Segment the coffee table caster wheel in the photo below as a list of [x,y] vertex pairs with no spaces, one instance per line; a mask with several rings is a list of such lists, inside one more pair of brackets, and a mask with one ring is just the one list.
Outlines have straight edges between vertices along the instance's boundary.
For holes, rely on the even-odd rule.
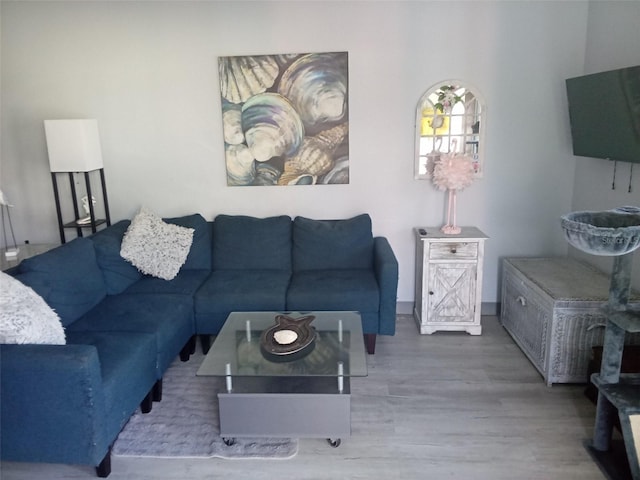
[[234,445],[236,443],[236,439],[234,438],[229,438],[223,437],[223,439],[222,439],[225,445],[230,446]]
[[327,439],[327,441],[331,447],[335,448],[339,447],[341,443],[341,439]]

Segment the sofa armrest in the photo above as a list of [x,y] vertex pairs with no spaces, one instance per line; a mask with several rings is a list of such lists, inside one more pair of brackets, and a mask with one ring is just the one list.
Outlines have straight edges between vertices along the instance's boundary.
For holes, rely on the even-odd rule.
[[98,465],[109,449],[104,428],[105,407],[99,358],[96,348],[90,345],[0,345],[0,421],[2,425],[0,451],[4,460]]
[[374,237],[374,268],[380,291],[379,321],[379,334],[392,335],[395,333],[398,278],[398,263],[394,253],[388,241],[385,237]]

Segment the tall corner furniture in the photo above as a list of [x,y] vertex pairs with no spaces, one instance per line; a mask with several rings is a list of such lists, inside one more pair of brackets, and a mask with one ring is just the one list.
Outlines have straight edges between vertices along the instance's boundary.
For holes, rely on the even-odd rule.
[[621,373],[622,356],[625,344],[625,338],[632,334],[640,334],[640,312],[627,310],[621,311],[608,305],[605,309],[607,317],[603,349],[601,371],[592,375],[591,380],[599,392],[593,442],[589,448],[598,463],[609,473],[620,469],[614,465],[613,455],[609,454],[611,447],[614,418],[617,412],[620,421],[630,474],[633,480],[640,480],[640,373]]
[[437,331],[463,331],[473,335],[481,335],[481,308],[484,246],[487,236],[476,227],[463,227],[460,234],[451,235],[442,233],[438,227],[414,228],[416,244],[415,275],[415,297],[414,316],[421,334],[431,334]]
[[614,472],[615,465],[610,454],[615,413],[620,420],[631,480],[640,480],[640,374],[636,373],[621,374],[622,357],[626,341],[630,334],[640,335],[640,310],[630,304],[630,287],[633,251],[614,257],[608,301],[602,308],[607,320],[605,330],[602,357],[601,372],[592,374],[591,381],[599,390],[592,444],[588,447],[597,463],[610,475]]
[[[110,218],[100,141],[97,120],[93,119],[58,119],[58,120],[44,120],[44,126],[54,193],[61,244],[66,242],[65,229],[75,229],[77,236],[83,236],[83,229],[88,228],[94,234],[99,224],[111,225]],[[74,218],[70,221],[64,222],[57,179],[59,173],[67,173],[69,177],[70,193],[74,214]],[[94,210],[91,183],[91,172],[99,171],[102,190],[102,200],[104,208],[104,218],[98,219]],[[86,192],[87,218],[80,219],[78,205],[79,201],[76,190],[74,179],[74,172],[83,172]]]
[[[68,172],[71,201],[73,208],[74,218],[69,221],[64,221],[63,216],[57,177],[60,172],[51,172],[59,231],[61,243],[66,243],[65,229],[76,229],[76,236],[83,237],[83,229],[90,229],[92,233],[96,233],[98,226],[103,225],[109,226],[111,223],[104,171],[104,168],[98,169],[101,187],[104,218],[98,218],[92,201],[88,201],[89,213],[89,222],[80,222],[80,214],[78,206],[79,202],[75,185],[74,172]],[[91,176],[91,171],[84,171],[84,180],[87,198],[92,199]]]

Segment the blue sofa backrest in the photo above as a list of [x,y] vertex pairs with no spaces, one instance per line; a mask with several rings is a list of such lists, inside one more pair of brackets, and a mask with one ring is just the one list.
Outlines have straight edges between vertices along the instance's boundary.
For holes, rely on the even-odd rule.
[[122,220],[105,229],[99,231],[88,238],[94,243],[96,253],[97,261],[102,271],[104,278],[108,295],[120,294],[144,275],[135,267],[120,256],[121,245],[123,236],[130,224],[130,220]]
[[86,238],[78,238],[42,254],[23,260],[19,266],[19,273],[14,277],[34,289],[59,316],[64,327],[71,324],[103,299],[107,295],[107,290],[102,273],[98,265],[93,242]]
[[[122,220],[88,237],[95,245],[98,264],[103,272],[108,295],[120,294],[144,276],[138,269],[121,257],[120,252],[123,237],[131,222],[130,220]],[[211,224],[198,214],[188,215],[188,216],[164,219],[166,222],[194,229],[193,243],[185,263],[180,269],[187,270],[210,270],[212,254],[211,249],[212,237]]]
[[296,217],[293,223],[293,271],[332,269],[370,269],[373,265],[373,251],[374,245],[371,219],[368,214],[362,214],[350,219],[340,220],[315,220],[302,217]]
[[278,216],[266,218],[259,218],[244,216],[217,215],[213,223],[213,270],[222,270],[226,269],[237,270],[251,269],[256,270],[280,270],[291,271],[292,222],[289,216]]
[[185,270],[211,270],[212,266],[212,225],[208,222],[199,214],[195,214],[187,216],[163,219],[165,222],[185,227],[194,229],[193,242],[185,263],[181,268]]

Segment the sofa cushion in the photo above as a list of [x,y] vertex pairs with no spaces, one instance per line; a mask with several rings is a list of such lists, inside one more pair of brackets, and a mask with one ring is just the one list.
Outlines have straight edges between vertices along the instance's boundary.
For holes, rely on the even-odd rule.
[[122,257],[129,261],[143,273],[167,280],[174,278],[186,260],[193,241],[194,229],[166,223],[159,217],[149,210],[143,207],[133,219],[122,240],[121,253]]
[[296,217],[293,223],[293,271],[339,269],[371,269],[373,264],[373,239],[370,215],[363,214],[352,218],[344,220],[314,220],[303,217]]
[[196,293],[194,303],[197,333],[206,334],[217,334],[229,313],[233,311],[280,311],[285,309],[287,289],[291,273],[273,270],[218,270],[213,272],[209,278]]
[[93,242],[86,238],[76,238],[70,242],[31,258],[26,259],[21,262],[17,279],[34,289],[60,317],[63,326],[67,326],[76,320],[96,305],[105,297],[107,292],[102,273],[98,265]]
[[182,348],[194,333],[193,306],[193,299],[185,295],[130,294],[125,293],[107,297],[88,313],[68,327],[67,332],[68,337],[71,332],[133,332],[152,333],[156,336],[157,352],[157,373],[159,379]]
[[105,229],[99,231],[88,238],[94,243],[98,263],[103,274],[108,294],[112,295],[120,293],[140,279],[143,274],[134,266],[123,258],[120,254],[122,239],[131,222],[128,220],[122,220]]
[[0,271],[0,344],[46,344],[65,345],[65,333],[58,316],[36,292],[16,279]]
[[218,215],[215,219],[213,225],[213,267],[216,271],[221,269],[282,270],[291,271],[291,218],[287,216],[280,216],[265,218],[258,218],[243,216]]
[[354,310],[361,312],[377,312],[379,307],[379,291],[373,270],[341,270],[321,270],[294,272],[287,294],[286,310],[307,311],[319,310],[330,311]]
[[212,224],[208,222],[199,214],[194,214],[186,216],[171,218],[165,218],[164,221],[171,224],[193,229],[194,231],[192,244],[186,260],[181,270],[202,269],[207,270],[211,270],[212,256]]
[[212,272],[209,270],[188,270],[182,269],[173,280],[165,280],[149,276],[145,276],[130,287],[124,292],[128,294],[146,293],[157,294],[177,294],[193,296]]

